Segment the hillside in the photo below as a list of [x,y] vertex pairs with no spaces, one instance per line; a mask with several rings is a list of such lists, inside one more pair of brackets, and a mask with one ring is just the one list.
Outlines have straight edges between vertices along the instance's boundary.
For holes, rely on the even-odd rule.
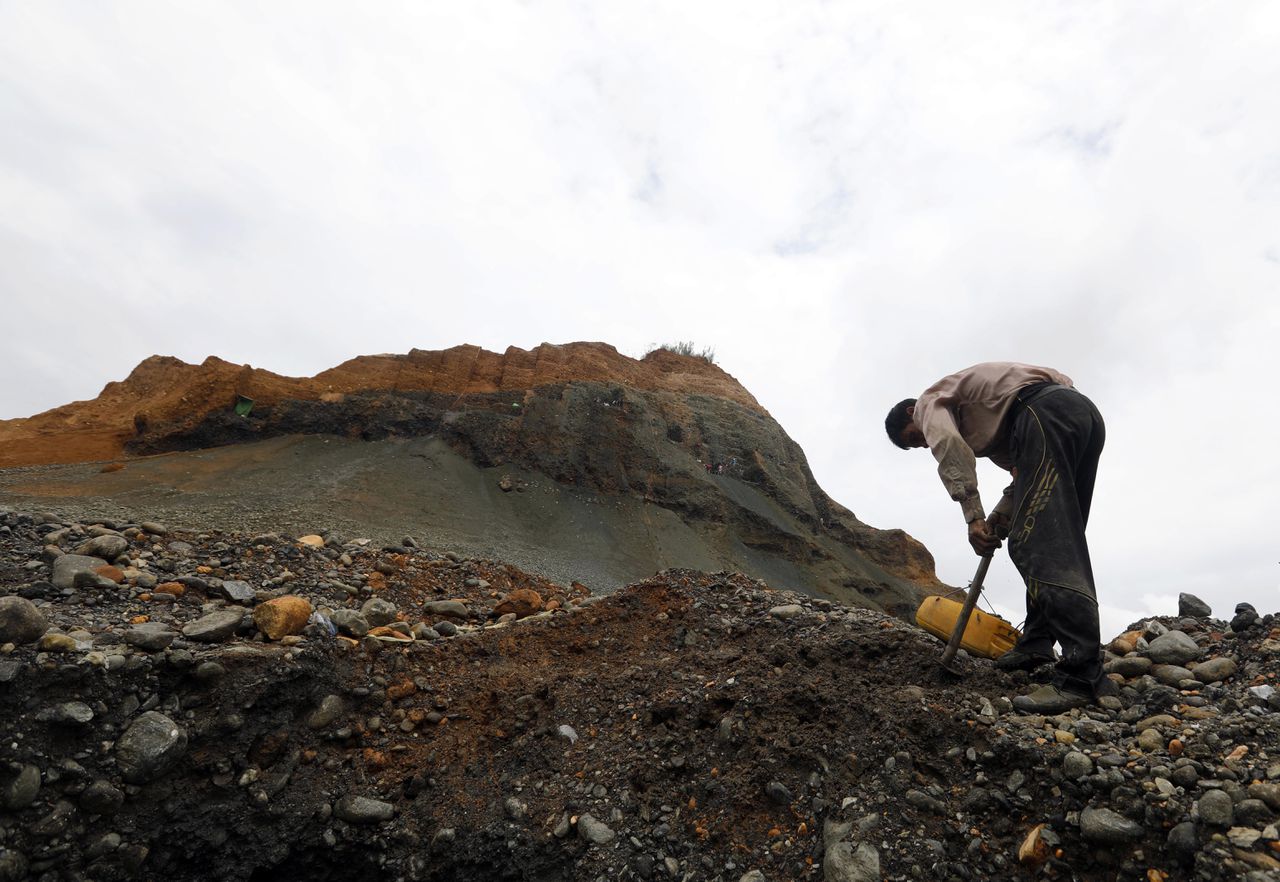
[[[408,532],[444,549],[495,556],[562,581],[578,579],[597,591],[610,589],[670,567],[737,571],[809,594],[910,618],[923,592],[940,588],[929,552],[902,531],[873,529],[828,496],[815,481],[802,450],[735,379],[703,359],[657,350],[640,360],[627,358],[606,344],[582,343],[493,353],[474,347],[357,358],[308,379],[291,378],[210,358],[199,366],[155,356],[94,398],[0,426],[0,501],[31,509],[51,508],[75,517],[160,517],[197,529],[336,527],[391,543]],[[241,398],[255,402],[246,416],[234,410]]]

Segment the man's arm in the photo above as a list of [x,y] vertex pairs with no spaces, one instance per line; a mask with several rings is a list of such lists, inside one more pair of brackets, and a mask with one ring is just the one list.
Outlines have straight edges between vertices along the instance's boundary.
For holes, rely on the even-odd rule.
[[977,488],[976,459],[973,451],[961,436],[950,412],[935,395],[926,395],[917,400],[913,416],[938,464],[938,473],[951,498],[960,503],[967,524],[984,518],[984,511]]

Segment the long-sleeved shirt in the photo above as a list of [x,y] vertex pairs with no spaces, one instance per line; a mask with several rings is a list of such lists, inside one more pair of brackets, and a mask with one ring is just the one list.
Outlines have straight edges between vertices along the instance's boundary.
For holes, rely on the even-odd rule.
[[[967,523],[985,516],[977,485],[976,456],[985,456],[1006,471],[1014,465],[1008,449],[1008,429],[1006,416],[1016,400],[1018,390],[1033,384],[1052,382],[1068,387],[1073,385],[1069,377],[1051,368],[1008,362],[988,362],[975,365],[948,376],[929,387],[917,398],[912,419],[923,433],[926,443],[938,461],[938,472],[952,499],[960,503]],[[1011,484],[995,510],[1007,514],[1012,506]]]

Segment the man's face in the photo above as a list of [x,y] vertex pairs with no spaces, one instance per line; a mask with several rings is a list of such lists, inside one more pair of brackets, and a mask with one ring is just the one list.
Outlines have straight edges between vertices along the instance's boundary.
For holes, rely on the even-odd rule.
[[[904,428],[899,438],[907,448],[922,448],[927,446],[923,433],[919,427],[912,420]],[[907,408],[907,416],[914,417],[914,407]]]

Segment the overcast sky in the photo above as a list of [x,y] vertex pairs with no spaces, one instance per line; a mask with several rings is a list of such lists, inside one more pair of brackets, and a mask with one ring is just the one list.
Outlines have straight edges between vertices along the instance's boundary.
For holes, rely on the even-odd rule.
[[[1179,590],[1200,594],[1224,618],[1241,599],[1265,612],[1280,609],[1280,295],[1280,5],[1271,2],[981,3],[662,2],[66,3],[0,3],[0,295],[5,317],[0,418],[24,416],[95,394],[155,352],[197,362],[211,354],[290,375],[311,375],[355,355],[472,343],[491,349],[601,339],[636,357],[658,341],[689,340],[708,347],[803,446],[821,486],[870,525],[905,528],[934,551],[942,579],[963,586],[975,567],[959,507],[948,499],[927,452],[895,449],[882,432],[887,407],[961,367],[983,360],[1019,360],[1060,368],[1099,405],[1109,425],[1090,530],[1106,638],[1145,612],[1174,613]],[[990,598],[1020,622],[1022,585],[1003,556],[988,579]],[[988,507],[1000,494],[1002,472],[979,473]]]

